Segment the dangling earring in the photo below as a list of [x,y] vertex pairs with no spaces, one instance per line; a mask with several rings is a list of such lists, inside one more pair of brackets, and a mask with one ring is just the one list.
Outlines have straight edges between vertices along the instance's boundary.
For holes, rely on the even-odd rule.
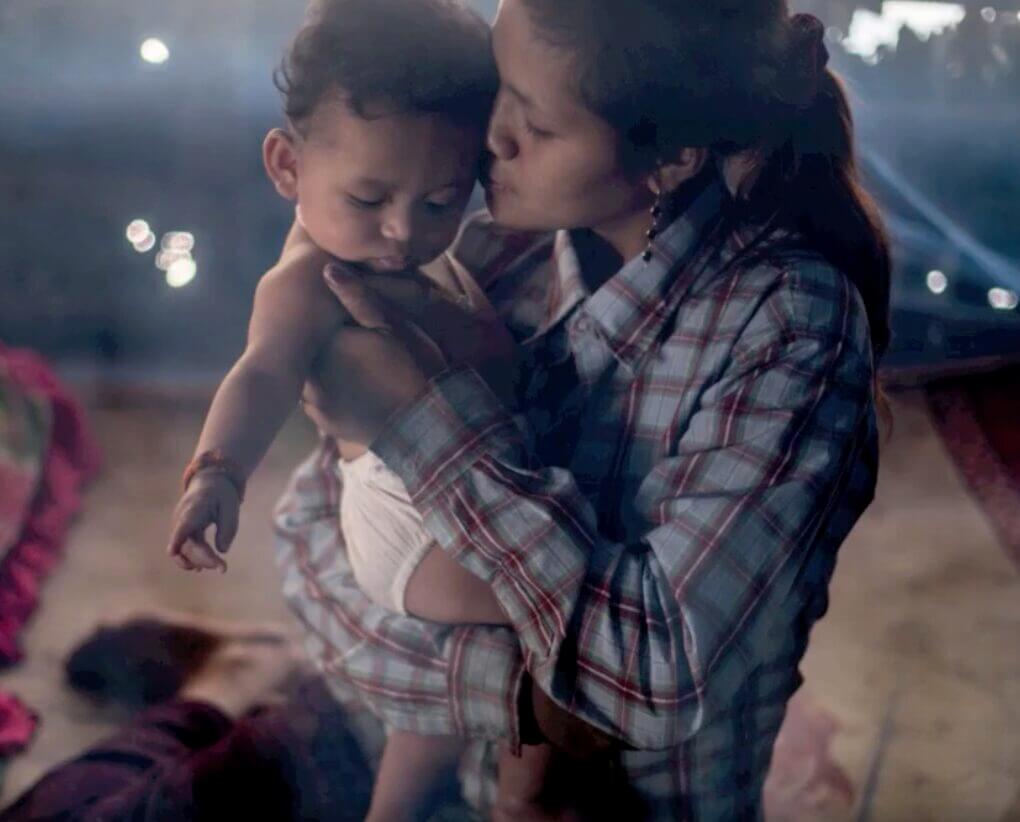
[[650,262],[653,256],[652,243],[660,232],[661,228],[660,222],[663,214],[663,194],[661,186],[657,186],[655,203],[651,209],[650,214],[652,218],[652,225],[646,233],[648,244],[642,256],[643,260],[646,264]]

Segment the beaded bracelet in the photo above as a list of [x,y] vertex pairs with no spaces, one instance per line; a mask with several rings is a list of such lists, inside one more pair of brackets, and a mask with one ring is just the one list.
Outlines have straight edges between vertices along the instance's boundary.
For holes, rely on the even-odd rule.
[[243,473],[236,462],[227,457],[219,448],[199,454],[190,461],[184,472],[182,480],[183,489],[186,491],[191,482],[198,473],[205,473],[221,475],[233,485],[238,495],[239,500],[243,502],[246,484]]

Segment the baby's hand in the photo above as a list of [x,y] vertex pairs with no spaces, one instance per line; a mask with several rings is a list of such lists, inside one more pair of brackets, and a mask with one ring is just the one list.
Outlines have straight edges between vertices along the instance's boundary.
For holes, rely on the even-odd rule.
[[[220,555],[228,550],[237,533],[240,502],[235,486],[221,474],[199,473],[194,478],[175,509],[168,552],[184,570],[197,570],[214,569],[224,573],[228,567]],[[205,533],[210,525],[216,525],[216,550],[208,542]]]

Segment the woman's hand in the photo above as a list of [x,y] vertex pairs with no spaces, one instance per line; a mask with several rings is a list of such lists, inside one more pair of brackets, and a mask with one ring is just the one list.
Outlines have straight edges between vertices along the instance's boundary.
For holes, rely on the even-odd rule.
[[343,439],[371,444],[392,415],[425,392],[429,380],[447,367],[446,359],[437,345],[414,323],[363,283],[358,276],[347,272],[341,265],[331,264],[323,271],[326,284],[358,325],[340,330],[332,344],[331,359],[342,371],[349,390],[344,391],[342,407],[331,409],[332,420]]
[[519,705],[522,741],[526,745],[549,743],[572,758],[581,761],[586,761],[626,748],[621,742],[599,730],[555,703],[541,688],[528,673],[524,676]]

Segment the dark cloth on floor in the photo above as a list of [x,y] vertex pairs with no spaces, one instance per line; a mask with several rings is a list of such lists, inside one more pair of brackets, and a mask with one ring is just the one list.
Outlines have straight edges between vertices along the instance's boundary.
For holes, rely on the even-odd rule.
[[374,775],[346,723],[344,712],[327,696],[317,696],[254,712],[235,722],[209,704],[175,699],[143,712],[118,733],[50,772],[0,816],[0,822],[86,821],[93,822],[149,822],[259,818],[278,820],[362,820],[367,812]]

